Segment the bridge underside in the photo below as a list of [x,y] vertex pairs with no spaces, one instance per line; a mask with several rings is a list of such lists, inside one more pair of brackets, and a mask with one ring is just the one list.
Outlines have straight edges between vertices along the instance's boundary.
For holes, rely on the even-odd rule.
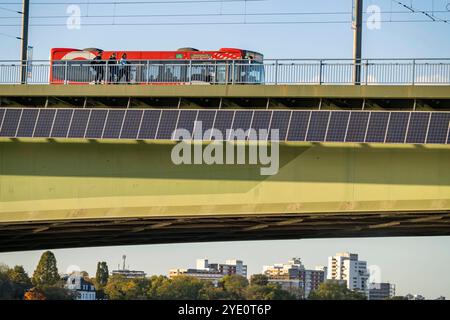
[[123,218],[51,221],[0,224],[1,251],[15,251],[60,248],[103,246],[218,241],[296,239],[319,238],[366,237],[421,236],[441,236],[450,235],[450,211],[441,212],[402,212],[370,213],[300,214],[279,215],[223,216],[199,217],[194,216],[150,218]]
[[0,144],[0,251],[154,243],[205,241],[345,237],[409,236],[450,235],[450,145],[421,145],[342,143],[284,143],[280,145],[279,173],[272,176],[261,176],[261,165],[175,165],[170,158],[174,142],[67,139],[3,139]]

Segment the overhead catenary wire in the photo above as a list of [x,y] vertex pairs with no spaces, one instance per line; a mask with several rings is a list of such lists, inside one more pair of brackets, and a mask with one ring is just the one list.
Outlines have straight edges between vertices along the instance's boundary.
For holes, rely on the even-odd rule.
[[[153,23],[141,22],[143,23],[135,22],[130,22],[124,23],[120,22],[100,23],[84,23],[83,26],[153,26],[183,26],[190,25],[188,26],[203,25],[267,25],[300,24],[348,24],[348,20],[337,20],[335,21],[276,21],[254,22],[184,22]],[[381,20],[380,23],[431,23],[436,22],[431,20],[417,20]],[[30,26],[35,27],[51,27],[66,26],[66,23],[51,23],[49,24],[30,24]],[[0,24],[0,27],[15,27],[20,26],[20,24]]]
[[21,15],[24,13],[19,10],[16,10],[0,6],[0,10],[11,12],[21,14]]
[[[154,4],[181,4],[204,3],[221,3],[225,2],[230,3],[235,3],[242,2],[240,3],[255,2],[262,2],[268,0],[169,0],[165,1],[157,0],[152,1],[107,1],[103,2],[95,1],[97,2],[81,1],[83,2],[78,1],[62,2],[61,1],[55,2],[35,2],[31,4],[34,5],[88,5],[131,5]],[[7,2],[2,5],[20,5],[22,2]]]
[[21,40],[21,37],[15,36],[8,34],[0,32],[0,35],[6,37],[14,39]]
[[405,8],[411,12],[412,13],[417,13],[422,14],[428,17],[431,21],[436,22],[442,22],[448,24],[449,24],[450,21],[436,16],[436,15],[433,14],[438,11],[431,10],[433,11],[425,11],[414,8],[412,5],[408,5],[400,1],[394,0],[390,0],[395,3]]
[[[263,13],[215,13],[171,14],[136,14],[114,15],[80,15],[81,18],[128,18],[151,17],[207,17],[230,16],[280,16],[321,15],[347,15],[352,13],[350,12],[284,12],[274,13],[276,12],[267,13],[261,12]],[[67,18],[67,15],[45,15],[41,16],[31,16],[30,19],[60,19]],[[382,14],[408,14],[412,12],[400,11],[387,11],[385,12],[379,12]],[[5,19],[19,19],[22,17],[12,17],[2,16],[0,18]],[[446,11],[436,11],[434,12],[446,13],[450,13],[450,12]],[[417,14],[421,14],[423,12],[414,12]]]

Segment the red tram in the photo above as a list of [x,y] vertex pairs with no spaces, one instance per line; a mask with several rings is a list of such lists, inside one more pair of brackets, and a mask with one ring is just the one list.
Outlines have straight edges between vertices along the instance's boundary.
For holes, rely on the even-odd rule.
[[[103,51],[99,49],[91,48],[81,50],[69,48],[53,48],[51,52],[50,61],[51,59],[50,83],[55,84],[69,83],[74,84],[87,84],[95,82],[98,67],[93,66],[93,60],[99,55],[101,59],[103,79],[102,83],[122,83],[122,79],[118,79],[116,72],[120,65],[116,65],[124,53],[127,55],[127,66],[129,74],[129,83],[142,84],[184,84],[188,83],[219,84],[233,83],[238,84],[260,84],[264,82],[263,55],[257,52],[232,48],[223,48],[217,51],[201,51],[191,48],[182,48],[175,51]],[[116,54],[116,59],[110,60],[112,54]]]

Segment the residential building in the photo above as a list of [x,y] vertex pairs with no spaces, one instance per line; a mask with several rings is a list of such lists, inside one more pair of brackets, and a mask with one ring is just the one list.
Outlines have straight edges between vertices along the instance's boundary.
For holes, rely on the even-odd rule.
[[353,290],[360,291],[368,295],[368,288],[367,283],[369,278],[369,274],[367,268],[367,262],[358,260],[358,254],[345,252],[343,253],[338,253],[334,256],[330,256],[328,259],[327,279],[334,280],[341,280],[345,281],[348,289]]
[[386,283],[370,283],[368,287],[368,300],[383,300],[388,299],[394,296],[395,296],[395,286],[394,284]]
[[311,292],[317,289],[322,282],[323,284],[325,277],[325,272],[322,270],[307,270],[304,266],[299,258],[294,258],[287,262],[289,263],[280,264],[276,264],[269,266],[263,266],[263,273],[269,278],[269,282],[279,284],[284,290],[300,292],[301,298],[307,298]]
[[70,275],[64,276],[62,279],[66,281],[65,288],[70,289],[68,290],[76,291],[77,295],[76,300],[96,300],[96,291],[94,285],[83,277],[83,275],[78,272],[75,272]]
[[177,276],[184,275],[194,277],[203,280],[211,281],[214,285],[217,285],[220,279],[225,275],[221,273],[216,271],[211,270],[193,269],[171,269],[169,272],[169,278],[173,278]]
[[171,269],[169,272],[169,277],[172,278],[181,275],[186,275],[198,278],[198,279],[211,281],[215,285],[217,285],[220,279],[227,275],[231,275],[235,274],[247,277],[247,265],[244,265],[242,260],[226,260],[225,264],[213,263],[209,263],[209,259],[197,259],[196,264],[196,268],[182,269]]

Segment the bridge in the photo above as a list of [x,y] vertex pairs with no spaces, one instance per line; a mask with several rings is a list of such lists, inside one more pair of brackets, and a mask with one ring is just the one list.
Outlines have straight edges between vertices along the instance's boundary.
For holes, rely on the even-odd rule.
[[[450,81],[444,81],[448,66],[443,65],[439,82],[414,83],[380,83],[355,86],[342,83],[315,84],[295,83],[194,85],[185,83],[176,85],[94,85],[4,84],[0,86],[0,251],[154,243],[343,237],[418,236],[450,235]],[[208,129],[277,129],[281,135],[275,140],[266,142],[270,151],[279,142],[279,169],[277,175],[261,176],[261,164],[174,164],[170,154],[180,139],[173,136],[175,128],[193,129],[200,120],[203,125],[202,134]],[[260,136],[248,134],[232,144],[243,146],[247,159],[252,145]],[[187,142],[205,149],[212,144],[212,135],[200,140]]]

